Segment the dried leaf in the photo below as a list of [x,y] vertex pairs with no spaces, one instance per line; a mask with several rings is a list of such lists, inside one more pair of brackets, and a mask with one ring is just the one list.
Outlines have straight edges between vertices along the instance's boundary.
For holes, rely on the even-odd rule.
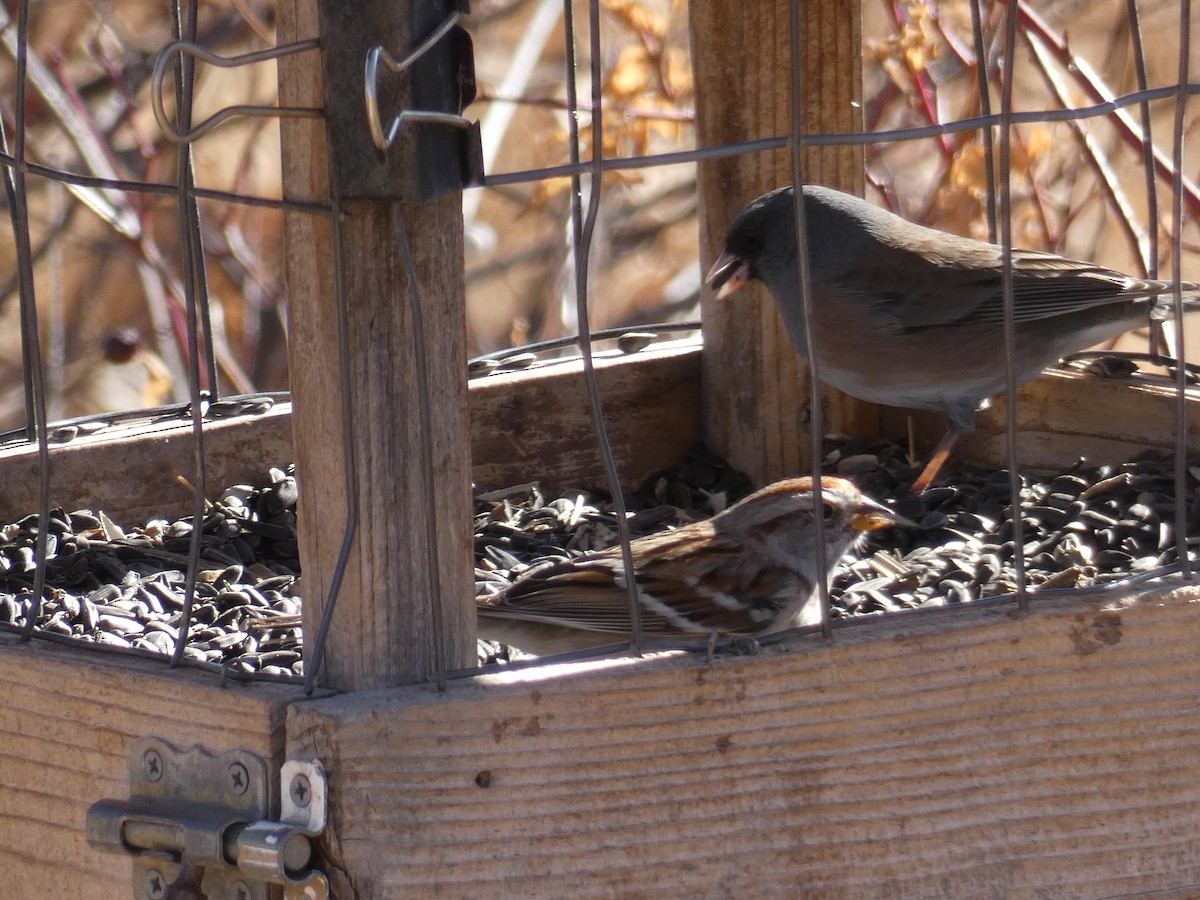
[[672,98],[677,103],[684,99],[690,100],[693,90],[692,70],[690,59],[686,53],[676,48],[670,48],[665,56],[665,79]]
[[602,7],[630,29],[638,33],[655,37],[661,40],[666,34],[667,22],[665,17],[657,16],[645,7],[631,0],[603,0]]
[[982,194],[964,185],[951,182],[942,186],[938,191],[932,204],[929,225],[957,234],[985,237],[980,232],[986,228],[983,218]]
[[1035,164],[1037,160],[1049,150],[1053,143],[1049,131],[1043,127],[1037,125],[1022,129],[1015,135],[1018,139],[1013,141],[1011,147],[1011,168],[1015,171],[1024,170]]
[[644,47],[637,45],[629,45],[622,49],[605,85],[605,92],[618,102],[628,100],[654,87],[657,82],[656,64]]
[[963,145],[952,161],[948,178],[952,184],[979,196],[987,191],[987,179],[984,147],[977,141],[973,140]]
[[572,179],[568,176],[551,177],[538,182],[536,190],[519,216],[540,209],[556,197],[570,190]]
[[885,39],[868,42],[866,49],[867,55],[884,70],[896,85],[907,92],[911,90],[910,75],[925,72],[931,61],[939,56],[941,48],[941,37],[933,23],[931,11],[922,3],[910,3],[906,9],[907,20],[896,33]]

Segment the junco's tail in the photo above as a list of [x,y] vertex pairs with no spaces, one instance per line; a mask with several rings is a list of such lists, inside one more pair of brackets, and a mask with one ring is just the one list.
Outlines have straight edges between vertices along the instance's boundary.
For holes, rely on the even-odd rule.
[[[1175,282],[1147,281],[1148,292],[1153,299],[1153,305],[1150,318],[1160,320],[1170,320],[1174,314],[1174,300]],[[1182,298],[1184,312],[1188,313],[1200,310],[1200,284],[1189,282],[1179,282],[1179,287]]]

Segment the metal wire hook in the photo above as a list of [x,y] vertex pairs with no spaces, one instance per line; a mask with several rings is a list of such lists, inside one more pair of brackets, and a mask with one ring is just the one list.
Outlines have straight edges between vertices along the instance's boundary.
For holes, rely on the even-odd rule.
[[277,59],[285,56],[319,48],[318,39],[311,39],[231,57],[220,56],[190,41],[176,40],[165,45],[156,57],[151,79],[151,100],[155,119],[167,139],[178,144],[191,143],[230,118],[239,116],[256,117],[322,117],[323,111],[317,108],[269,106],[242,104],[226,107],[184,132],[178,131],[167,116],[162,95],[166,69],[174,52],[185,53],[216,67],[229,68]]
[[469,127],[472,123],[464,116],[451,113],[415,110],[403,110],[392,118],[385,133],[382,124],[378,101],[378,71],[381,63],[393,74],[402,73],[438,43],[459,21],[460,13],[454,12],[423,41],[398,62],[381,46],[377,45],[370,50],[366,57],[364,73],[364,95],[368,124],[373,142],[380,151],[386,151],[391,145],[406,122],[421,122],[447,125],[459,128]]

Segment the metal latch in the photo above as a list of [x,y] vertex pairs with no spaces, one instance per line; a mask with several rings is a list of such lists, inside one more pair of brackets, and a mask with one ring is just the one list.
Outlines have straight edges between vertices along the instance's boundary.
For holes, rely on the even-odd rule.
[[[319,760],[284,762],[279,789],[269,781],[267,763],[256,754],[238,749],[215,755],[197,746],[182,752],[159,738],[142,738],[134,744],[130,754],[130,800],[105,799],[91,805],[86,820],[88,843],[96,849],[133,856],[133,896],[139,900],[204,897],[208,900],[270,900],[269,885],[280,885],[287,900],[327,900],[330,891],[326,877],[314,868],[311,838],[325,829],[326,787],[324,770]],[[276,799],[282,812],[278,821],[267,818]]]

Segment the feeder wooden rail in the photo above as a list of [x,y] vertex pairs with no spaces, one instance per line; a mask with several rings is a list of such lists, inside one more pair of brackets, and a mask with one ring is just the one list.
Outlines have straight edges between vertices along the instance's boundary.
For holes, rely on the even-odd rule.
[[[567,487],[606,487],[587,404],[580,363],[569,362],[473,380],[468,393],[473,482],[488,490],[538,479],[548,491]],[[1119,463],[1148,450],[1170,453],[1174,448],[1175,404],[1173,387],[1161,381],[1103,379],[1057,369],[1018,389],[1019,466],[1034,470],[1054,470],[1083,456],[1093,463]],[[179,477],[191,478],[191,422],[120,427],[53,448],[52,503],[74,509],[102,509],[119,523],[190,515],[192,494]],[[597,363],[610,433],[626,488],[635,488],[655,472],[679,465],[702,439],[701,347],[675,344]],[[218,421],[206,427],[210,500],[231,484],[264,484],[267,467],[293,461],[291,404],[281,403],[263,415]],[[15,521],[38,509],[37,453],[31,446],[0,448],[0,521]],[[1006,467],[1005,402],[1002,397],[979,415],[976,432],[963,438],[955,454],[985,466]],[[1188,443],[1200,447],[1200,390],[1188,388]],[[917,413],[924,439],[930,447],[945,424],[939,415]],[[907,411],[883,410],[888,435],[905,435]]]
[[[329,768],[335,807],[323,852],[352,879],[335,896],[383,898],[408,890],[550,896],[564,891],[632,896],[678,891],[827,896],[902,894],[1005,896],[1098,896],[1154,890],[1185,897],[1200,884],[1199,774],[1191,747],[1200,695],[1194,674],[1200,618],[1195,591],[1162,596],[1110,613],[1105,601],[1036,602],[1032,616],[981,608],[868,622],[836,633],[833,644],[806,637],[761,657],[704,663],[694,656],[577,663],[451,682],[447,695],[426,687],[399,688],[306,701],[296,687],[220,684],[212,676],[94,651],[0,637],[0,737],[0,863],[14,897],[112,898],[129,894],[130,865],[87,847],[82,824],[91,801],[127,795],[129,747],[141,736],[153,734],[181,747],[244,748],[272,760],[319,755]],[[1116,461],[1174,440],[1171,391],[1056,372],[1021,388],[1018,407],[1024,463],[1049,466],[1073,452]],[[560,435],[590,434],[578,363],[477,380],[470,392],[476,479],[492,487],[536,471],[550,484],[600,483],[595,451],[555,454],[551,441],[505,442],[505,421],[534,413]],[[699,348],[654,350],[600,364],[601,385],[611,405],[618,463],[632,478],[678,463],[699,433]],[[184,515],[191,505],[173,478],[191,465],[189,425],[122,437],[96,436],[55,452],[57,497],[84,497],[96,487],[95,466],[110,466],[103,489],[137,509]],[[257,459],[290,457],[289,411],[282,404],[266,415],[219,423],[210,433],[213,486],[264,477],[228,446]],[[993,464],[1003,464],[1003,408],[986,412],[971,445]],[[37,458],[30,449],[0,454],[0,481],[20,491]]]
[[414,896],[917,896],[1096,897],[1155,892],[1155,896],[1192,897],[1200,887],[1200,767],[1193,745],[1200,699],[1194,648],[1200,644],[1200,591],[1190,588],[1113,609],[1111,601],[1042,601],[1025,617],[1008,608],[966,607],[949,615],[904,615],[837,630],[831,643],[805,636],[751,658],[717,659],[667,654],[556,665],[452,681],[445,695],[428,685],[394,688],[305,701],[298,689],[275,685],[221,686],[215,678],[142,661],[0,636],[0,756],[0,860],[8,896],[102,900],[130,896],[130,862],[89,848],[82,824],[91,801],[128,792],[128,752],[135,739],[151,733],[183,748],[250,749],[277,765],[282,758],[322,757],[330,776],[331,826],[321,843],[338,899]]

